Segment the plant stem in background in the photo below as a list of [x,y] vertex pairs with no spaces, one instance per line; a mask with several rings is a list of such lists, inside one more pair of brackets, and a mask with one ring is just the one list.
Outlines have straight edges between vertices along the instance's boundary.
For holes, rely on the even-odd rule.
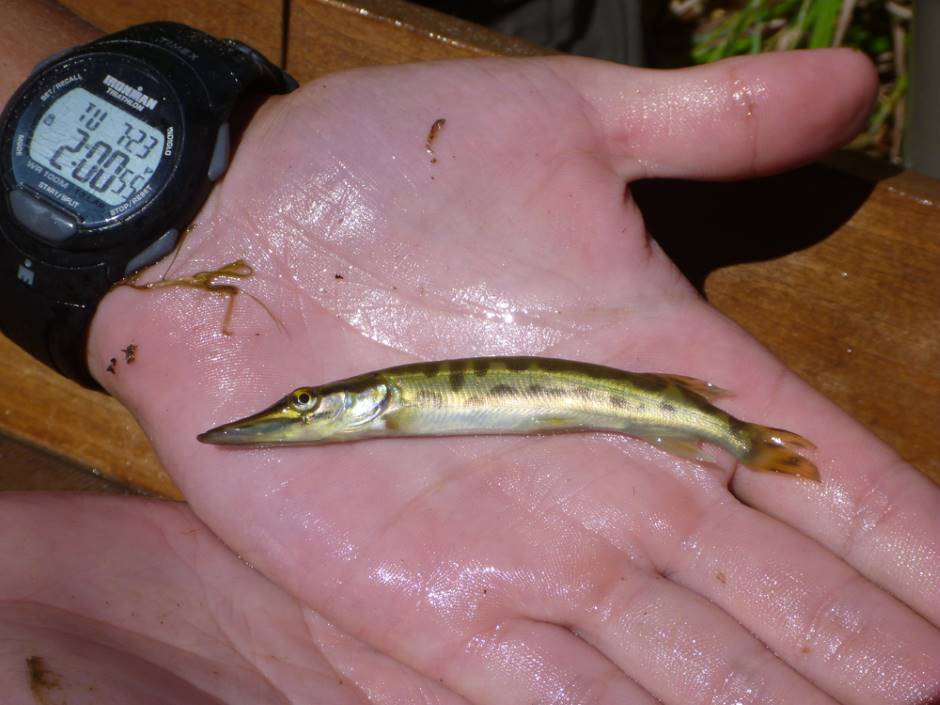
[[736,55],[804,48],[847,46],[859,49],[869,55],[878,67],[881,84],[878,102],[867,130],[852,146],[893,161],[899,161],[903,138],[904,98],[908,83],[906,54],[912,13],[910,0],[702,0],[693,3],[688,0],[671,0],[670,9],[676,18],[694,24],[689,59],[695,63],[706,63]]

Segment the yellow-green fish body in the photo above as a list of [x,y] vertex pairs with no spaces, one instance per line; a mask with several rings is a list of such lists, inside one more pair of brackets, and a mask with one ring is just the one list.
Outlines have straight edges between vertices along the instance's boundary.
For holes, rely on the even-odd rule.
[[725,392],[710,384],[684,376],[653,373],[633,373],[594,364],[557,359],[529,357],[493,357],[410,364],[374,372],[320,386],[299,388],[264,411],[206,432],[198,440],[209,443],[239,445],[315,444],[381,437],[555,433],[566,431],[601,431],[621,433],[641,438],[677,455],[705,461],[698,444],[705,441],[721,447],[749,467],[818,479],[816,465],[786,447],[814,448],[811,443],[797,434],[741,421],[710,403]]

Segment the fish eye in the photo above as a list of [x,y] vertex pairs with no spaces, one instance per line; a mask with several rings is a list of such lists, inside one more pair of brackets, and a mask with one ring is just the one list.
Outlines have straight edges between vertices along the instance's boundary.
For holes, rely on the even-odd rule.
[[291,396],[291,403],[294,408],[299,411],[309,411],[316,407],[318,399],[309,389],[301,388],[293,392]]

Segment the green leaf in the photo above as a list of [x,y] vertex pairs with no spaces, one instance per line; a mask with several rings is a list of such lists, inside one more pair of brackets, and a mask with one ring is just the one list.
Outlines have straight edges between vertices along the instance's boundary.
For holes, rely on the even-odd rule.
[[808,46],[812,48],[823,48],[832,46],[840,10],[843,0],[817,0],[812,9],[811,29]]

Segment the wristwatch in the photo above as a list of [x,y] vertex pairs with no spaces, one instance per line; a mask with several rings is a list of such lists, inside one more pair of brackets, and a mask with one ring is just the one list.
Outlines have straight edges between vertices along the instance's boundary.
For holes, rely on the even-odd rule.
[[296,81],[249,46],[232,39],[219,40],[185,25],[163,22],[138,25],[55,55],[41,62],[10,100],[0,118],[0,330],[29,353],[67,377],[91,388],[100,388],[86,366],[87,331],[97,305],[114,283],[169,254],[229,163],[230,149],[229,117],[237,101],[245,92],[286,93],[297,87]]

